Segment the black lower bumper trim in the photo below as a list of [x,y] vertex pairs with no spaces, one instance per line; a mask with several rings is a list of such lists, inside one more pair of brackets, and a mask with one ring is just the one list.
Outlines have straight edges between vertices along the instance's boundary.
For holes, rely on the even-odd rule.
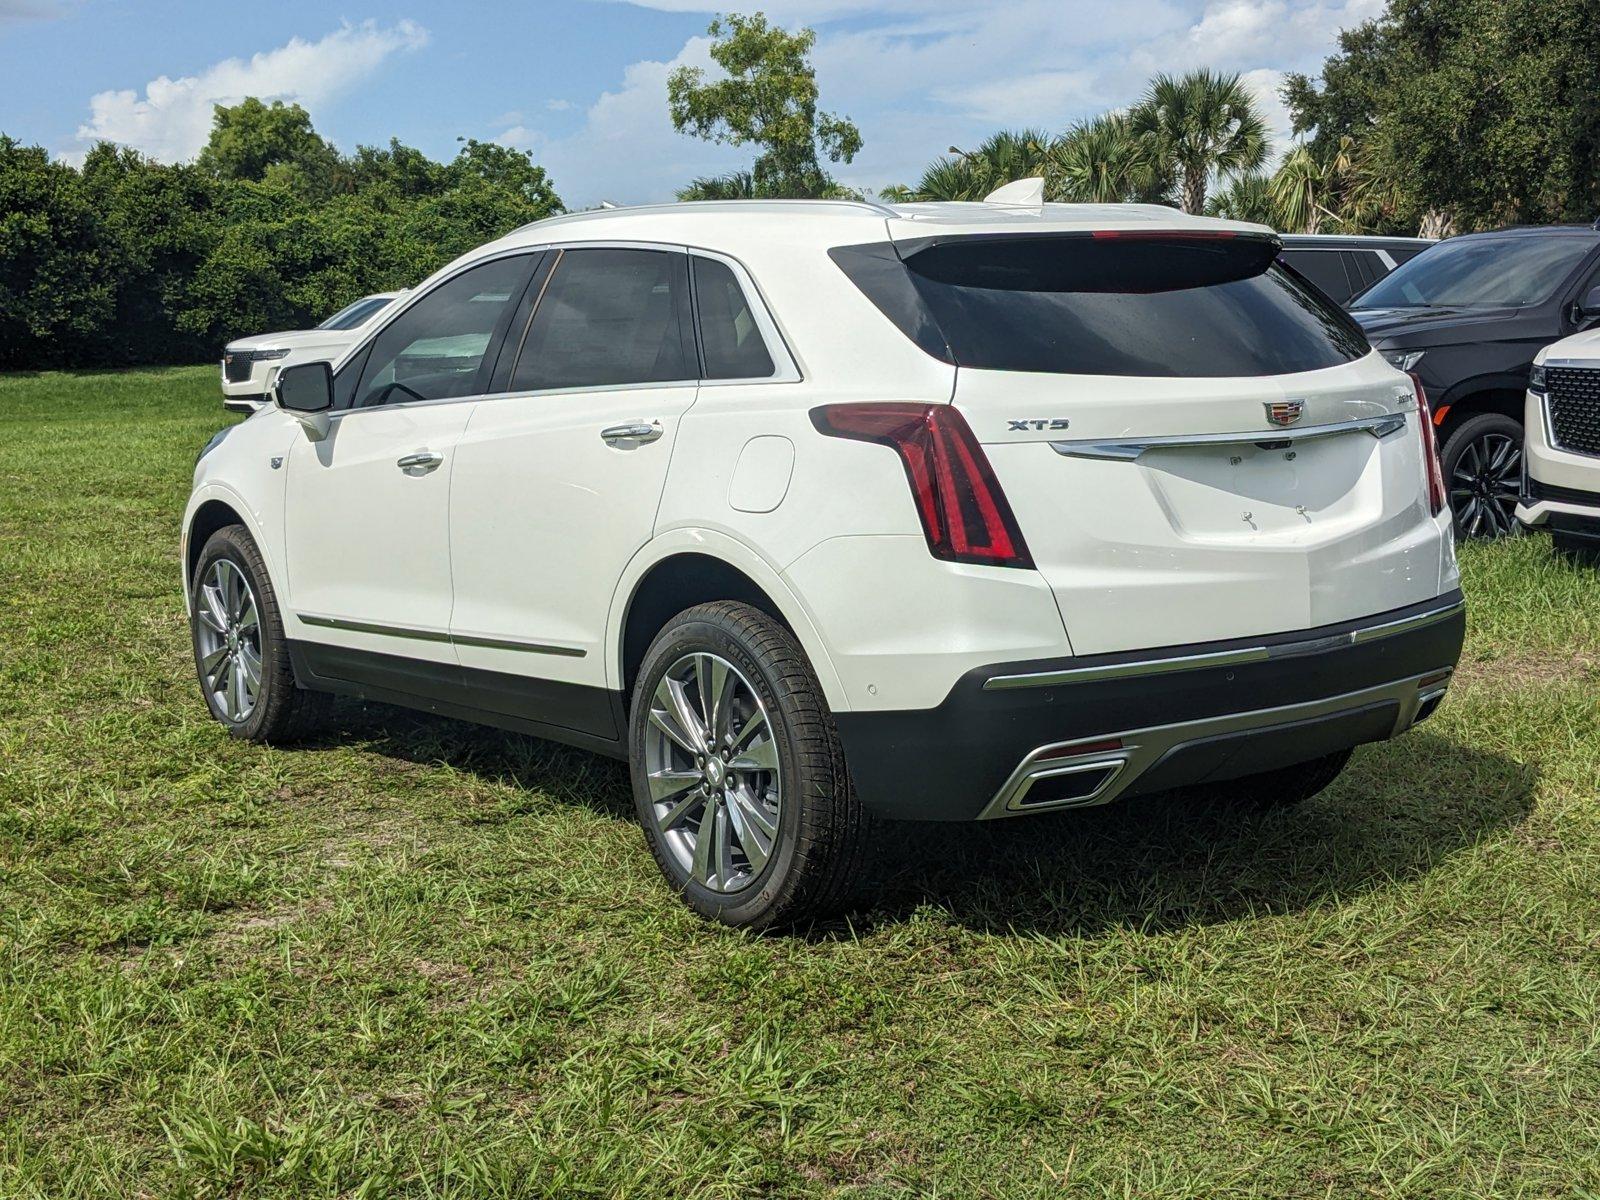
[[[857,792],[872,811],[895,819],[963,820],[977,818],[1028,755],[1043,746],[1119,735],[1127,731],[1279,709],[1345,696],[1453,667],[1459,658],[1466,618],[1459,607],[1445,616],[1377,639],[1354,640],[1352,631],[1399,622],[1460,603],[1457,592],[1409,608],[1291,634],[1123,654],[1003,664],[971,670],[936,709],[837,713],[836,720]],[[1124,794],[1255,773],[1392,735],[1398,714],[1392,703],[1326,714],[1302,724],[1230,732],[1226,737],[1192,743],[1153,766]],[[1151,675],[1090,675],[1050,686],[986,690],[990,678],[1065,673],[1119,663],[1218,654],[1267,644],[1274,652],[1266,657]]]

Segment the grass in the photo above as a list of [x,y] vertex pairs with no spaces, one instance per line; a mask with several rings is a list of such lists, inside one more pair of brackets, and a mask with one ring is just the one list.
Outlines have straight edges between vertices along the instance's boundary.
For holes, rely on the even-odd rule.
[[536,741],[377,707],[341,706],[338,730],[294,752],[237,744],[206,716],[192,675],[176,560],[177,528],[195,450],[223,420],[211,368],[132,373],[0,377],[0,1193],[9,1196],[1129,1196],[1600,1196],[1600,590],[1595,573],[1555,559],[1541,536],[1465,552],[1469,643],[1457,687],[1434,721],[1394,742],[1364,749],[1334,788],[1298,811],[1255,818],[1157,800],[985,828],[900,829],[871,911],[807,936],[751,938],[698,923],[665,890],[634,826],[620,766]]

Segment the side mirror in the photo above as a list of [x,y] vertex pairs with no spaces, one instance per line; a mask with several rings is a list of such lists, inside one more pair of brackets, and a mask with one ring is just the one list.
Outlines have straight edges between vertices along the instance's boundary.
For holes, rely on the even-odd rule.
[[330,428],[329,418],[333,403],[333,376],[331,364],[324,360],[287,366],[280,372],[274,385],[276,405],[299,420],[312,440],[320,440],[326,436]]
[[1588,291],[1574,306],[1574,313],[1576,320],[1580,322],[1600,317],[1600,286],[1596,286]]

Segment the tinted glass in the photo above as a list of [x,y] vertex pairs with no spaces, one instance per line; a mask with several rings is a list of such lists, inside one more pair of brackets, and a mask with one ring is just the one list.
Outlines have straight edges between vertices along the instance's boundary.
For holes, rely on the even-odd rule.
[[1346,270],[1343,253],[1333,251],[1304,250],[1287,249],[1279,257],[1288,265],[1318,287],[1332,299],[1341,303],[1354,292]]
[[1457,239],[1437,244],[1403,264],[1363,295],[1354,307],[1364,309],[1403,307],[1514,307],[1541,303],[1549,299],[1596,244],[1590,237],[1559,235],[1545,236],[1481,237]]
[[348,330],[360,325],[389,303],[388,298],[374,296],[364,298],[353,303],[340,310],[319,324],[318,328],[329,330]]
[[368,407],[389,403],[450,398],[475,394],[483,389],[478,382],[481,367],[500,322],[520,296],[531,262],[525,255],[488,262],[457,275],[418,300],[373,340],[352,407]]
[[1275,262],[1275,243],[1251,239],[1062,236],[1053,238],[959,239],[911,255],[906,262],[917,288],[945,338],[958,365],[996,370],[1128,376],[1211,377],[1277,375],[1318,369],[1353,360],[1368,352],[1364,335],[1343,312]]
[[529,326],[510,384],[513,391],[624,385],[697,379],[687,321],[687,255],[668,251],[583,249],[564,251],[555,264]]
[[694,260],[694,275],[706,379],[741,379],[770,377],[775,369],[746,298],[732,270],[722,262],[697,256]]

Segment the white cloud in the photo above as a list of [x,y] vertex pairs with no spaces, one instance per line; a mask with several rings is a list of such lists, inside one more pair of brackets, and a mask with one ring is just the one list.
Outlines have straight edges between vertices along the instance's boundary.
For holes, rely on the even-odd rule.
[[666,78],[680,65],[711,67],[708,38],[690,39],[672,61],[639,61],[625,68],[619,88],[604,93],[587,109],[580,129],[557,138],[548,138],[521,123],[494,136],[496,141],[519,148],[536,150],[536,160],[549,171],[553,185],[570,208],[592,207],[602,200],[625,204],[666,200],[693,178],[727,172],[750,163],[755,150],[720,146],[679,134],[671,124],[667,103]]
[[210,135],[213,105],[237,103],[248,96],[299,103],[310,109],[360,84],[394,53],[419,49],[429,40],[427,30],[412,21],[403,20],[387,28],[370,21],[357,25],[348,24],[312,43],[296,37],[283,46],[245,58],[224,59],[196,75],[173,79],[163,75],[147,84],[142,95],[134,89],[101,92],[90,99],[90,119],[76,130],[80,143],[107,140],[134,147],[161,161],[181,161],[195,157]]
[[549,111],[555,112],[571,110],[574,106],[570,100],[559,98],[550,99],[545,102],[545,108]]

